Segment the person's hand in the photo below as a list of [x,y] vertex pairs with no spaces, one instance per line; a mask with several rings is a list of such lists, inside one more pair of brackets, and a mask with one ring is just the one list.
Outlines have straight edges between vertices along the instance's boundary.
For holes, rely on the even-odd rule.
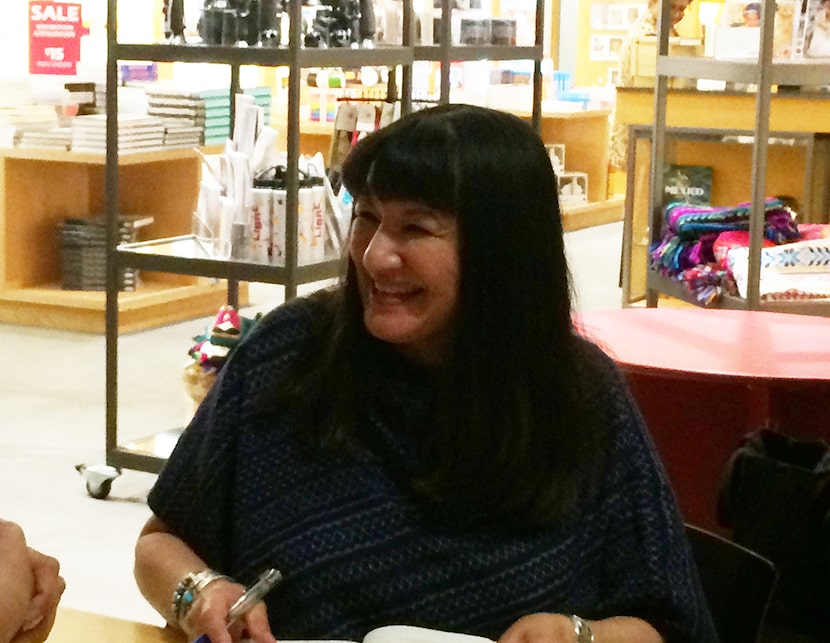
[[497,643],[574,643],[575,637],[574,627],[570,617],[562,614],[546,613],[538,613],[525,616],[516,621],[499,639]]
[[0,520],[0,641],[16,643],[39,643],[45,640],[54,623],[58,602],[66,584],[59,574],[59,564],[57,560],[28,547],[22,529],[15,523]]
[[59,562],[54,558],[43,554],[35,549],[27,548],[28,557],[34,580],[34,592],[30,603],[28,616],[17,635],[12,639],[12,643],[40,643],[46,639],[52,628],[56,617],[58,605],[66,586],[64,579],[59,574],[60,569]]
[[212,643],[236,643],[244,639],[249,639],[256,643],[276,643],[269,624],[265,605],[261,602],[229,626],[226,620],[229,609],[244,592],[244,586],[222,579],[211,582],[201,591],[180,626],[192,639],[202,634],[206,634]]

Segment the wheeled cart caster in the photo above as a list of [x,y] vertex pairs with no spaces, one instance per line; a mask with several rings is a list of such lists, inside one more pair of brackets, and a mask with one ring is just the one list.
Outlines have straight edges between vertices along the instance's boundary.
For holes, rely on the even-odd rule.
[[106,499],[111,490],[112,481],[116,478],[121,475],[121,470],[115,467],[108,465],[92,465],[78,464],[75,468],[86,479],[86,490],[91,497],[97,499]]

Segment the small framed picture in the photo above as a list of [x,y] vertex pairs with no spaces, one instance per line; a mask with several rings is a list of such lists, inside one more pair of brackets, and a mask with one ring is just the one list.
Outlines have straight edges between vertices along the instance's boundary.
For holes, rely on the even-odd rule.
[[623,42],[623,37],[619,36],[610,36],[609,39],[609,59],[615,60],[619,60],[619,55],[622,48]]
[[628,9],[629,5],[619,4],[608,4],[607,21],[607,28],[610,30],[625,30],[629,28],[630,24],[628,18]]
[[595,61],[606,61],[610,59],[610,38],[605,35],[594,34],[590,36],[589,53],[589,59]]
[[608,5],[603,3],[593,3],[590,7],[590,25],[592,30],[602,30],[606,29],[606,16],[608,8]]

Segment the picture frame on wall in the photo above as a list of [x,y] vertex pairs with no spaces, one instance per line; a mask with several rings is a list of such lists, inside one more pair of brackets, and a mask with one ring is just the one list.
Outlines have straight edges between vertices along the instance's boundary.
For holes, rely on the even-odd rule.
[[608,30],[627,31],[631,29],[638,19],[645,4],[626,3],[622,4],[609,4],[607,8],[607,19],[606,24]]
[[609,36],[600,34],[594,34],[590,36],[589,55],[591,61],[607,61],[611,59],[610,38]]
[[592,3],[590,6],[590,25],[592,30],[606,30],[606,20],[608,5],[604,3]]

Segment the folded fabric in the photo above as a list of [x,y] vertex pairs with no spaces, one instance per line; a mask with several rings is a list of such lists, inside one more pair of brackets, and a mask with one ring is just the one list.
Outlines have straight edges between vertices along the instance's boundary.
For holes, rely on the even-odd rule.
[[[749,232],[745,230],[733,230],[723,232],[719,234],[713,243],[713,249],[714,259],[720,267],[725,269],[727,265],[726,261],[728,252],[735,248],[748,248],[750,243]],[[768,239],[763,239],[763,247],[773,247],[777,245]],[[798,230],[801,231],[801,225]]]
[[[714,243],[718,236],[727,232],[749,231],[750,203],[742,203],[732,207],[701,206],[677,202],[672,202],[665,207],[666,227],[662,239],[651,248],[652,267],[669,274],[675,274],[699,263],[715,261]],[[776,244],[784,243],[799,239],[799,232],[794,213],[780,199],[766,198],[765,206],[764,238]]]
[[830,238],[820,238],[805,241],[801,241],[769,248],[764,248],[761,253],[761,268],[784,273],[830,272]]
[[[666,205],[665,212],[667,230],[684,240],[699,238],[702,234],[717,233],[732,230],[748,230],[751,211],[751,203],[747,202],[731,207],[703,206],[677,202]],[[781,243],[785,240],[799,238],[798,228],[795,223],[793,213],[780,199],[770,197],[765,200],[765,238]]]
[[[782,270],[778,267],[766,267],[762,265],[760,274],[759,293],[762,298],[779,300],[784,299],[825,298],[830,296],[830,268],[819,271],[804,270],[797,266],[789,266],[795,270]],[[738,294],[742,297],[747,297],[748,273],[748,261],[749,253],[748,248],[736,248],[729,251],[727,258],[728,270],[737,285]],[[764,249],[762,254],[772,250],[786,249],[787,245],[775,248]]]

